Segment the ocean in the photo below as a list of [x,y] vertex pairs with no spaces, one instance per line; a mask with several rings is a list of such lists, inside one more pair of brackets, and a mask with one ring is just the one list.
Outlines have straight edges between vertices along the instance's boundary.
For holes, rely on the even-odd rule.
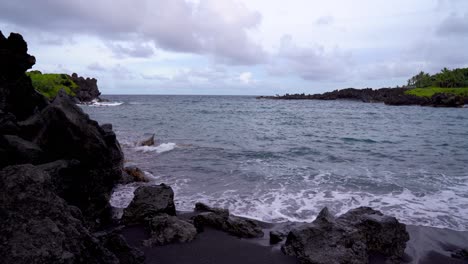
[[[150,184],[166,183],[174,189],[177,210],[192,210],[196,202],[204,202],[210,205],[227,208],[234,214],[273,223],[288,221],[313,221],[321,209],[326,206],[335,214],[341,214],[354,207],[369,206],[396,217],[404,223],[468,231],[468,108],[438,108],[414,106],[396,106],[348,101],[288,100],[260,100],[250,96],[105,95],[112,102],[80,107],[101,124],[112,123],[125,155],[126,163],[137,165],[153,179]],[[122,208],[127,206],[138,183],[117,186],[111,200],[113,206]],[[136,142],[153,133],[158,144],[152,147],[137,147]]]

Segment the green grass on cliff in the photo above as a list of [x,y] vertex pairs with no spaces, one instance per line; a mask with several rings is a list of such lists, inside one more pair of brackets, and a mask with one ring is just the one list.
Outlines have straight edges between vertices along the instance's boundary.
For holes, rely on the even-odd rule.
[[415,88],[407,91],[404,93],[422,97],[433,97],[431,96],[437,93],[442,93],[458,95],[466,97],[468,97],[468,87],[460,88],[451,88],[431,87],[428,87],[424,88]]
[[70,95],[75,96],[75,91],[79,88],[77,84],[71,80],[69,76],[65,74],[43,74],[38,71],[31,71],[26,74],[31,78],[32,82],[34,88],[49,99],[54,98],[61,89],[64,89],[66,93]]

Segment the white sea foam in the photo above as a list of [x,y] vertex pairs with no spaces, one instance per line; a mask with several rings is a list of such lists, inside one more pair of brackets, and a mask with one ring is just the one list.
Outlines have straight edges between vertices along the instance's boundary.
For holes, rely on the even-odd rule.
[[138,151],[146,153],[147,152],[154,152],[161,153],[170,151],[176,148],[177,145],[174,143],[170,142],[168,143],[163,143],[157,146],[141,146],[135,147],[135,150]]
[[150,181],[155,181],[159,179],[160,178],[154,175],[150,172],[146,171],[144,171],[146,179]]
[[136,188],[137,188],[142,184],[136,183],[131,183],[133,184],[122,185],[118,184],[120,185],[115,186],[109,202],[112,207],[121,208],[126,208],[130,203],[134,196],[134,192]]
[[215,196],[200,193],[188,196],[178,195],[179,191],[176,188],[176,202],[179,210],[192,210],[195,202],[202,202],[216,206],[230,209],[233,214],[244,216],[267,222],[282,222],[286,221],[301,222],[309,222],[314,220],[320,210],[324,207],[328,207],[333,214],[340,215],[351,209],[363,206],[369,206],[384,213],[395,217],[404,223],[454,229],[455,230],[468,230],[468,197],[462,195],[454,190],[446,190],[426,195],[417,195],[406,189],[401,192],[378,195],[364,192],[322,191],[304,190],[295,192],[283,187],[263,193],[257,193],[248,198],[234,190],[228,190]]
[[96,98],[89,103],[83,104],[84,105],[95,107],[103,107],[118,106],[123,104],[123,102],[114,102],[98,101]]
[[[395,217],[404,223],[409,224],[448,228],[461,231],[468,230],[468,196],[462,194],[468,187],[465,183],[461,183],[456,189],[444,190],[425,195],[412,193],[408,188],[398,192],[383,194],[372,194],[368,192],[349,192],[337,190],[309,190],[294,191],[283,185],[275,189],[271,189],[266,192],[261,190],[255,191],[249,196],[236,189],[225,190],[213,194],[201,191],[196,193],[188,190],[192,186],[189,179],[176,179],[170,184],[175,193],[175,202],[178,210],[192,211],[196,202],[203,202],[216,207],[227,208],[234,214],[268,222],[282,222],[286,221],[301,222],[310,222],[314,220],[320,210],[324,207],[328,207],[331,212],[337,215],[343,214],[351,209],[363,206],[369,206],[384,213]],[[143,183],[133,183],[128,185],[118,185],[115,189],[110,202],[113,207],[122,208],[127,207],[133,198],[133,191]],[[155,180],[145,184],[159,184],[160,178],[146,172],[145,173]]]

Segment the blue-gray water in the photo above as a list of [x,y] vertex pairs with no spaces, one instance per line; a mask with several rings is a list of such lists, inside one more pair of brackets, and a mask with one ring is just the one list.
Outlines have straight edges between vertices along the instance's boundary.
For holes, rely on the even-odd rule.
[[[258,100],[253,97],[226,96],[104,96],[123,105],[103,107],[83,106],[86,112],[101,123],[112,123],[126,155],[126,160],[153,174],[157,183],[164,182],[174,187],[177,209],[190,210],[197,201],[228,208],[234,213],[271,222],[286,221],[312,221],[322,207],[326,206],[337,215],[357,206],[370,206],[397,217],[405,223],[443,227],[468,231],[468,108],[436,108],[413,106],[390,106],[347,101],[306,101]],[[155,133],[159,148],[135,148],[134,143],[148,133]],[[121,202],[135,186],[120,186],[115,203]]]

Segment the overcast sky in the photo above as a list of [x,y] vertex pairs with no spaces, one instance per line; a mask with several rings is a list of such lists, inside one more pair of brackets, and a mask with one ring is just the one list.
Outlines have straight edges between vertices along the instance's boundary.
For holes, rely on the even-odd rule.
[[401,85],[410,77],[421,70],[434,73],[443,68],[468,67],[468,0],[329,0],[325,1],[301,0],[113,0],[0,0],[0,29],[5,36],[12,32],[20,32],[28,43],[30,54],[36,56],[37,62],[33,69],[45,72],[72,73],[97,78],[100,90],[105,94],[252,94],[317,93],[345,87],[374,88]]

